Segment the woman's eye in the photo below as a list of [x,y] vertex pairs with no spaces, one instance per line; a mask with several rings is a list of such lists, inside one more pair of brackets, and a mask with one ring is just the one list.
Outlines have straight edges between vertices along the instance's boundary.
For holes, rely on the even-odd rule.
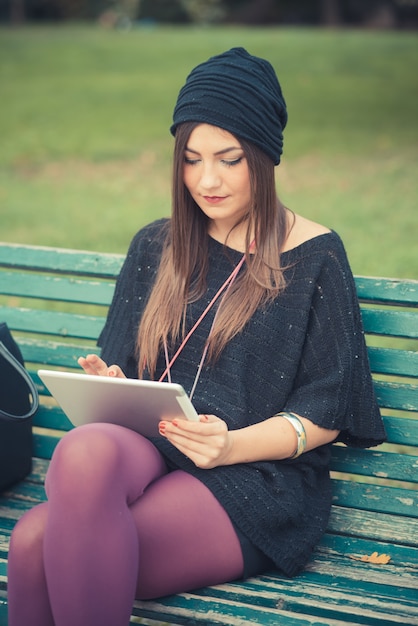
[[239,158],[232,160],[222,160],[222,163],[227,166],[229,167],[237,165],[242,162],[243,157],[239,157]]
[[[242,156],[240,157],[232,160],[226,159],[222,159],[220,162],[224,165],[228,167],[231,167],[237,165],[242,162],[243,158]],[[184,163],[191,166],[199,164],[202,160],[199,158],[193,158],[185,156],[184,159]]]
[[199,161],[199,159],[194,159],[186,157],[184,159],[185,164],[190,165],[196,165]]

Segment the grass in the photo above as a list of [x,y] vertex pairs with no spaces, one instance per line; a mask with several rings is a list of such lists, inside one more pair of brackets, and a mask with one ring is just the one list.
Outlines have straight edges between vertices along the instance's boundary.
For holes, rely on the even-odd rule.
[[75,25],[0,30],[0,72],[2,99],[0,118],[0,186],[1,240],[124,252],[133,233],[145,223],[170,212],[170,167],[172,139],[168,131],[176,95],[191,67],[210,56],[238,44],[271,61],[277,71],[288,103],[289,123],[285,133],[285,155],[277,173],[278,192],[288,207],[337,230],[343,238],[355,273],[417,278],[418,270],[416,243],[418,224],[416,205],[417,189],[418,124],[415,111],[418,91],[416,64],[418,41],[414,33],[262,28],[139,28],[125,32]]

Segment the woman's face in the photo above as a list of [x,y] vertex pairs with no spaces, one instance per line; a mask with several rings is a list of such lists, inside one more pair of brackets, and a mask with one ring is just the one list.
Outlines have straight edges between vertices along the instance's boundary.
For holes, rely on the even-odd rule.
[[200,124],[191,133],[185,149],[183,177],[184,183],[194,200],[210,221],[209,232],[226,236],[240,219],[248,214],[251,201],[251,191],[248,165],[241,145],[233,135],[223,129],[207,124]]

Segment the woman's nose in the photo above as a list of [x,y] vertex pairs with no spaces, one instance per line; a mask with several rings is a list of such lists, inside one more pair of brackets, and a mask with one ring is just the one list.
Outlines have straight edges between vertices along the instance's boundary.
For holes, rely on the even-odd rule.
[[201,187],[205,189],[210,189],[219,187],[221,182],[221,178],[215,167],[211,165],[204,165],[202,168],[200,183]]

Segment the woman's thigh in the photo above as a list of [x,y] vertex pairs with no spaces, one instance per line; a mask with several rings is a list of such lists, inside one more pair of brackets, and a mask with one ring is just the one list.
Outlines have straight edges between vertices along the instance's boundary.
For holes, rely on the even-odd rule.
[[239,578],[243,571],[243,558],[239,541],[229,517],[215,497],[206,486],[193,476],[181,470],[176,470],[160,478],[148,487],[143,496],[136,501],[131,507],[138,533],[139,543],[139,571],[136,597],[143,599],[157,597],[212,584],[217,584]]

